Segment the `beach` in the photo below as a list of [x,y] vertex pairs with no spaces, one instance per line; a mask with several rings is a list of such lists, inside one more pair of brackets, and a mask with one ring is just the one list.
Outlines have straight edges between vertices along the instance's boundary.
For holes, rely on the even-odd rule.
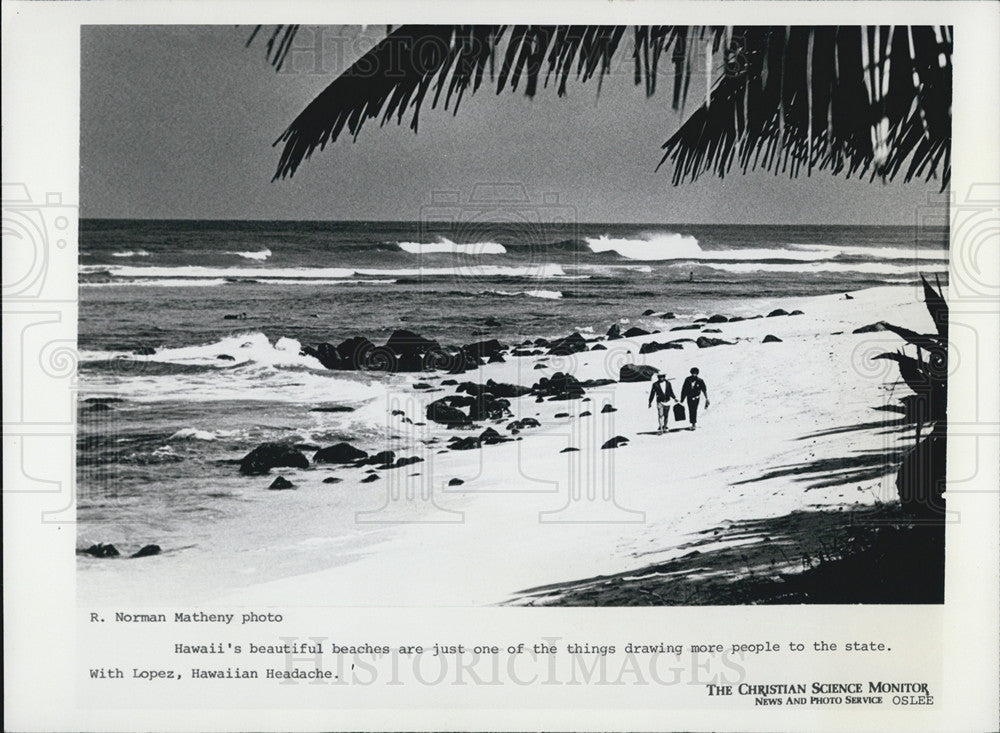
[[[246,434],[202,478],[216,504],[191,503],[190,520],[182,534],[166,521],[121,529],[112,519],[82,526],[78,546],[117,541],[123,558],[80,557],[78,594],[83,602],[267,604],[292,597],[298,605],[410,606],[578,603],[579,597],[561,592],[559,584],[634,571],[688,556],[696,542],[700,557],[723,547],[760,544],[765,538],[726,531],[743,523],[811,512],[863,513],[895,501],[894,474],[902,453],[913,445],[914,431],[892,409],[908,391],[891,363],[870,358],[903,345],[897,336],[881,330],[852,333],[883,320],[923,333],[933,328],[916,286],[897,285],[798,297],[746,297],[713,303],[708,310],[666,317],[656,303],[632,301],[578,332],[587,349],[567,354],[549,354],[555,335],[542,345],[506,343],[502,358],[453,376],[444,371],[344,376],[356,381],[336,402],[352,408],[348,414],[293,407],[323,441],[299,441],[309,467],[274,467],[263,475],[241,475],[237,462],[256,445]],[[538,391],[509,399],[509,413],[457,426],[429,420],[426,405],[456,392],[465,382],[532,387],[561,373],[591,385],[569,399],[538,399]],[[697,431],[671,418],[667,434],[656,434],[656,411],[646,406],[651,383],[619,381],[624,364],[648,365],[667,375],[677,394],[691,367],[698,367],[712,406],[701,405]],[[702,563],[697,572],[717,579],[801,569],[801,551],[818,539],[807,520],[795,524],[800,547],[769,554],[765,566]],[[373,454],[394,450],[396,467],[315,462],[315,450],[341,441]],[[641,325],[650,334],[607,340],[608,325],[624,320]],[[501,438],[459,450],[451,439],[479,436],[492,427]],[[268,345],[292,361],[311,358],[298,343]],[[174,445],[219,439],[193,431],[169,442]],[[148,542],[161,546],[160,555],[124,558]],[[268,490],[279,474],[294,486],[288,490]],[[351,431],[350,424],[384,425],[384,430]],[[81,425],[87,422],[90,403],[81,402]],[[163,475],[180,461],[156,464]],[[678,342],[655,352],[643,345]],[[615,447],[601,447],[618,436],[628,440]],[[514,357],[513,349],[540,353]],[[713,603],[711,593],[692,602]],[[339,427],[323,432],[324,420]]]

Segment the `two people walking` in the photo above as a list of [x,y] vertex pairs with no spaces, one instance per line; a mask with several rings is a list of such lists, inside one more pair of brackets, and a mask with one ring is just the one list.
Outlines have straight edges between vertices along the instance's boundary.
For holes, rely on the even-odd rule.
[[657,406],[659,433],[667,432],[667,427],[671,402],[687,402],[688,416],[691,431],[696,429],[698,408],[702,396],[704,396],[706,410],[709,405],[706,383],[698,376],[700,371],[696,368],[692,368],[689,375],[685,380],[682,386],[680,398],[676,397],[672,387],[663,374],[658,374],[649,394],[648,407],[652,406],[655,400]]

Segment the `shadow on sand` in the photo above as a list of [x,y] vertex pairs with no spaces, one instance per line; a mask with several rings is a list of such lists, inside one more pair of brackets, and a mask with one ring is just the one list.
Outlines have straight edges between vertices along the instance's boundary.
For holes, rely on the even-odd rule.
[[854,511],[800,511],[779,517],[735,523],[702,532],[698,539],[677,549],[689,551],[681,556],[629,572],[537,587],[522,591],[509,602],[518,605],[599,606],[656,605],[839,604],[870,603],[943,603],[944,526],[912,525],[902,515],[897,505],[882,505]]
[[[635,570],[521,590],[510,602],[517,605],[741,605],[752,604],[943,603],[944,576],[944,527],[941,523],[919,524],[904,514],[897,503],[796,511],[784,516],[728,523],[699,533],[693,541],[679,547],[665,548],[656,552],[682,555]],[[740,485],[793,476],[808,489],[872,482],[897,471],[909,446],[886,450],[863,450],[841,458],[824,458],[775,468],[755,478],[735,482]],[[887,429],[893,432],[906,429],[906,421],[879,421],[821,431],[804,438],[860,430]]]

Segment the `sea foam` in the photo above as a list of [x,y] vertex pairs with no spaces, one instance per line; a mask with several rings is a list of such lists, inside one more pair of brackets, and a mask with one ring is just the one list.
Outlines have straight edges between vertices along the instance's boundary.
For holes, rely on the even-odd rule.
[[245,259],[260,261],[266,261],[272,254],[271,249],[265,248],[263,250],[257,251],[229,251],[224,254],[235,255]]
[[428,243],[406,242],[398,242],[398,247],[409,254],[450,254],[473,255],[500,255],[506,253],[506,249],[503,245],[492,242],[485,242],[466,244],[458,244],[442,237],[436,242]]

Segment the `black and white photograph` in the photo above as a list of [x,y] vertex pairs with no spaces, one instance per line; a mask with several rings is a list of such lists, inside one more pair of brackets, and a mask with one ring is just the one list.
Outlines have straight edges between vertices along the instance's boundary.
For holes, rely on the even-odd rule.
[[953,32],[950,26],[117,26],[85,26],[81,32],[78,475],[78,582],[81,599],[140,602],[292,597],[315,604],[569,606],[943,603],[948,351],[948,238]]
[[618,730],[765,731],[995,731],[1000,724],[1000,342],[1000,5],[972,1],[562,0],[491,3],[169,0],[2,0],[4,728],[11,731]]

